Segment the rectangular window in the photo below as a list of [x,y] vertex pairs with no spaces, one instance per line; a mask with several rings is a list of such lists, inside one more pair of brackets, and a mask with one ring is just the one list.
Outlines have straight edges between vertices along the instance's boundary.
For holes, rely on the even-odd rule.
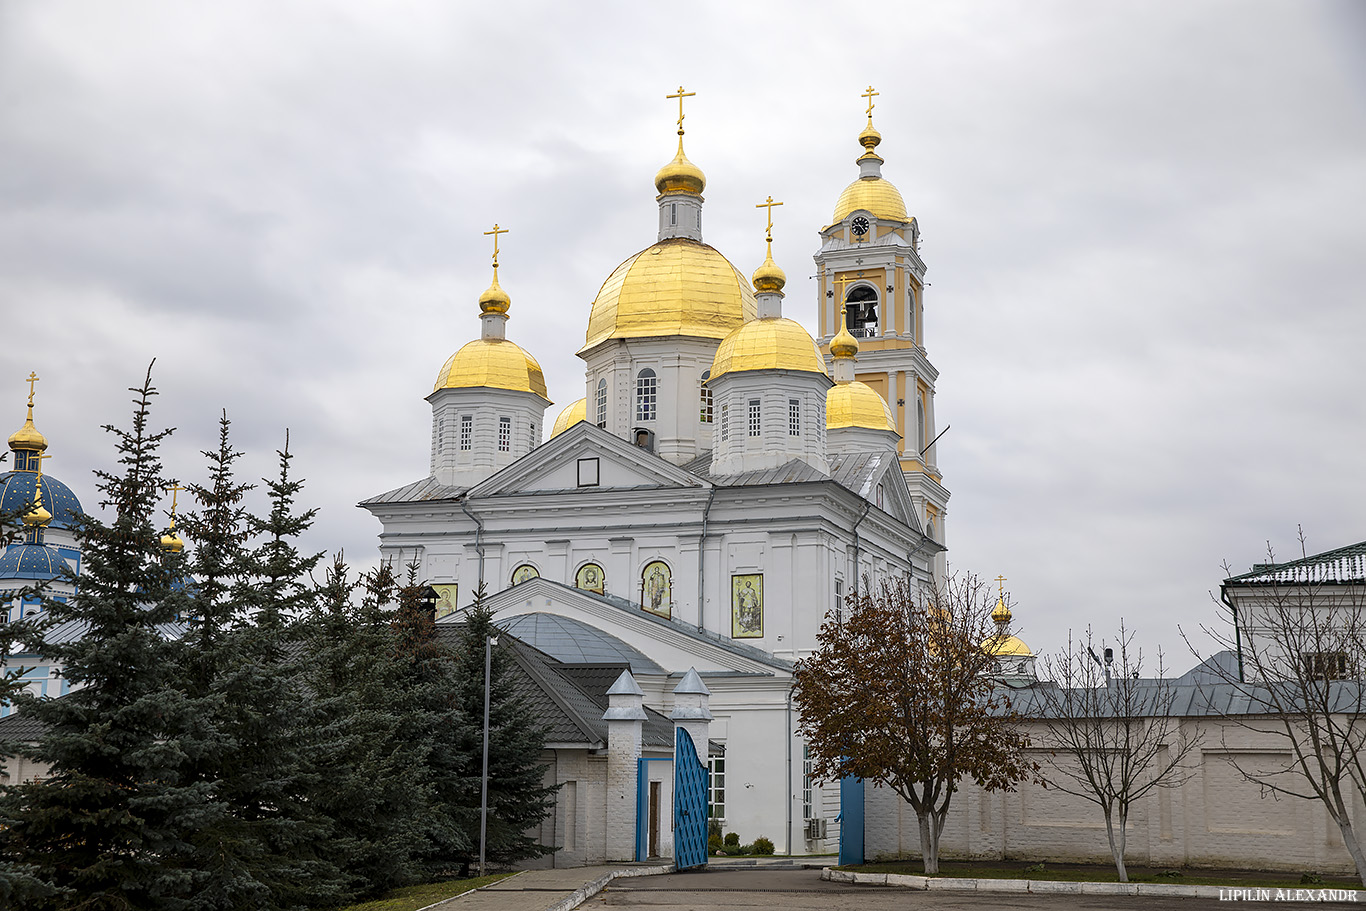
[[460,421],[460,442],[459,447],[461,451],[469,451],[472,447],[472,415],[462,415]]
[[605,380],[600,380],[596,390],[596,409],[597,419],[596,423],[599,428],[605,428],[607,421],[607,388]]
[[884,487],[882,484],[878,484],[876,488],[876,504],[878,508],[884,508]]
[[437,432],[437,452],[440,453],[444,450],[444,438],[445,422],[444,417],[438,419]]
[[752,437],[757,437],[761,435],[761,409],[760,400],[754,399],[749,401],[748,406],[748,435]]
[[727,441],[729,437],[729,405],[724,403],[721,407],[721,441]]
[[710,772],[709,781],[709,819],[724,820],[726,815],[725,798],[726,758],[719,757],[709,757],[708,764]]
[[834,605],[833,612],[837,623],[842,622],[843,610],[845,600],[843,580],[836,579],[834,585]]
[[700,417],[701,423],[708,424],[713,423],[713,397],[712,390],[704,384],[701,388],[700,409]]
[[643,370],[637,378],[636,389],[637,406],[636,417],[638,421],[654,421],[657,416],[657,379],[652,370]]
[[810,754],[809,745],[803,744],[803,779],[802,792],[803,820],[813,819],[814,804],[813,799],[813,764]]
[[1351,670],[1348,655],[1344,652],[1314,652],[1303,654],[1304,668],[1307,676],[1312,679],[1322,679],[1327,680],[1348,679]]
[[801,425],[800,416],[800,402],[796,399],[789,399],[789,436],[800,436]]
[[540,445],[541,425],[533,420],[531,426],[532,446],[534,448]]
[[584,487],[599,486],[599,458],[584,458],[577,461],[577,486]]
[[512,432],[512,422],[510,417],[499,417],[498,442],[498,451],[502,452],[506,452],[510,451],[511,438]]

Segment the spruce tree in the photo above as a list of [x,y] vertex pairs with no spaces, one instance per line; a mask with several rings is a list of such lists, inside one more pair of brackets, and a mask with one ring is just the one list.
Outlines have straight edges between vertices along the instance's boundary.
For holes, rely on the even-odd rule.
[[[492,648],[490,680],[488,814],[485,858],[491,863],[506,864],[551,853],[555,848],[538,843],[525,832],[539,825],[552,808],[557,787],[543,784],[547,767],[540,762],[545,736],[517,691],[513,675],[513,660],[505,643]],[[498,634],[481,584],[460,628],[455,651],[458,674],[455,695],[455,730],[457,767],[452,777],[456,815],[471,849],[460,858],[466,870],[478,861],[482,770],[485,641]]]
[[61,699],[18,698],[19,708],[46,727],[47,735],[25,753],[51,769],[47,779],[6,788],[0,799],[0,815],[7,821],[0,835],[3,854],[37,865],[39,875],[63,891],[57,898],[35,901],[29,906],[95,909],[186,908],[187,875],[173,861],[190,853],[189,838],[213,815],[211,787],[186,773],[207,751],[196,703],[177,685],[178,645],[161,633],[175,619],[175,605],[153,514],[164,485],[158,447],[171,430],[152,431],[149,416],[154,393],[150,366],[144,383],[136,390],[131,428],[105,427],[116,436],[119,471],[97,473],[101,504],[113,514],[108,524],[93,516],[79,518],[75,530],[83,552],[84,569],[76,595],[65,602],[49,599],[43,604],[51,625],[78,620],[86,634],[69,642],[48,642],[40,629],[26,643],[62,665],[73,691]]

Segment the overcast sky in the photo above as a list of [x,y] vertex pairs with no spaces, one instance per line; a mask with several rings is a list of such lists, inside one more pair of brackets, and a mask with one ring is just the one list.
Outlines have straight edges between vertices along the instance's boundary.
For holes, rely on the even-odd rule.
[[542,362],[557,410],[583,394],[581,346],[591,300],[615,265],[655,240],[654,172],[674,153],[675,86],[698,92],[687,107],[687,154],[707,173],[705,236],[747,275],[763,258],[763,198],[776,198],[774,255],[790,277],[784,313],[814,329],[813,254],[841,189],[856,176],[865,85],[875,85],[885,170],[925,232],[927,350],[938,370],[939,463],[952,494],[946,530],[954,567],[1009,579],[1023,637],[1039,652],[1059,647],[1070,629],[1111,630],[1122,616],[1179,671],[1194,663],[1176,631],[1212,619],[1222,560],[1243,571],[1271,544],[1288,557],[1302,523],[1311,553],[1366,539],[1366,307],[1366,6],[1301,2],[753,3],[159,2],[0,1],[0,424],[21,425],[28,371],[39,372],[37,425],[51,440],[49,469],[94,509],[92,469],[111,465],[111,441],[98,425],[128,421],[127,392],[156,357],[157,419],[178,429],[164,456],[171,475],[200,480],[220,409],[228,409],[249,476],[269,475],[287,427],[319,521],[310,544],[372,562],[380,525],[354,503],[427,474],[431,383],[445,358],[478,333],[476,298],[489,282],[487,228],[504,224],[502,284],[513,298],[508,334]]

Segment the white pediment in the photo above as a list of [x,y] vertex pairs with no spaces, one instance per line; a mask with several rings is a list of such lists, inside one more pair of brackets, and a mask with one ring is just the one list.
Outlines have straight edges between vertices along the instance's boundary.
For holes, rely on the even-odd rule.
[[655,455],[586,422],[580,422],[471,489],[467,495],[472,499],[530,493],[579,489],[698,488],[708,487],[708,483]]

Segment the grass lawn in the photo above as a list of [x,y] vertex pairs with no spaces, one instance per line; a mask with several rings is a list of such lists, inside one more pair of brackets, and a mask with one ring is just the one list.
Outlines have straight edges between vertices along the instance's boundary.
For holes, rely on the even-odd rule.
[[[969,862],[941,860],[939,876],[949,877],[1101,882],[1119,882],[1114,866],[1065,863],[1043,863],[1020,861],[985,861]],[[1171,868],[1128,865],[1129,882],[1284,888],[1306,888],[1299,873],[1189,868]],[[865,872],[924,875],[923,865],[918,859],[844,866],[837,869]],[[1322,882],[1312,884],[1316,888],[1362,889],[1360,880],[1348,875],[1322,875]]]
[[394,890],[379,899],[344,907],[337,911],[414,911],[440,901],[458,896],[467,892],[490,884],[513,874],[504,873],[499,874],[411,886]]

